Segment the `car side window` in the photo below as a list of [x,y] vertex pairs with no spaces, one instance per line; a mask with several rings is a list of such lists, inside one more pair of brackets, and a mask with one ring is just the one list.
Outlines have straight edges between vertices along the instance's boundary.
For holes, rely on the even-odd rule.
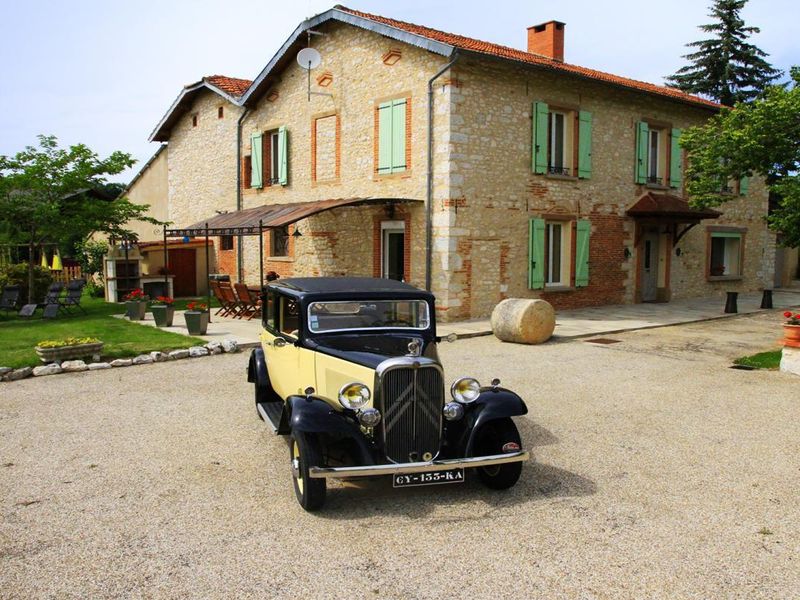
[[295,337],[299,336],[299,305],[297,301],[291,298],[280,296],[280,331],[285,334]]
[[276,305],[277,295],[273,292],[269,291],[265,296],[266,308],[264,312],[264,326],[271,331],[277,332]]

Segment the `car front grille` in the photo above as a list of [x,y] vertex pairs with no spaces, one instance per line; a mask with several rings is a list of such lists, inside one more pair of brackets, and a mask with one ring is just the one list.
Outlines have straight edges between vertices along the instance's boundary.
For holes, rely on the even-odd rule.
[[441,438],[444,389],[442,371],[435,365],[420,365],[412,365],[392,368],[384,372],[381,379],[380,394],[380,409],[383,416],[382,423],[386,457],[393,462],[402,463],[429,460],[439,453]]

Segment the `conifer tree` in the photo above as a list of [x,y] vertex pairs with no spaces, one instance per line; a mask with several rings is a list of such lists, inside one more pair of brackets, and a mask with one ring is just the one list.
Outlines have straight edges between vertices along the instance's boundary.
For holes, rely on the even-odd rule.
[[760,32],[759,28],[745,25],[740,13],[748,0],[715,0],[709,15],[715,22],[699,26],[701,30],[712,35],[709,39],[692,42],[686,46],[697,50],[684,56],[690,63],[680,69],[673,75],[666,78],[667,84],[686,92],[699,94],[731,107],[738,102],[749,102],[759,95],[765,88],[781,76],[781,72],[764,59],[769,55],[747,41],[752,34]]

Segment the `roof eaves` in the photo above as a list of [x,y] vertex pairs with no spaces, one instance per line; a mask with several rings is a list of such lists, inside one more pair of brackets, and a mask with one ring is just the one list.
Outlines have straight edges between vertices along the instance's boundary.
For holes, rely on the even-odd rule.
[[181,91],[149,136],[148,141],[166,142],[168,133],[165,129],[173,114],[180,106],[186,97],[197,92],[203,88],[205,88],[219,95],[234,105],[240,105],[240,100],[205,80],[186,85]]
[[455,50],[454,46],[442,43],[432,39],[368,19],[337,8],[333,8],[306,20],[297,27],[253,82],[249,88],[240,99],[240,104],[244,105],[248,104],[253,96],[257,96],[258,91],[276,66],[304,32],[330,20],[338,21],[371,31],[392,39],[413,45],[443,56],[449,57]]

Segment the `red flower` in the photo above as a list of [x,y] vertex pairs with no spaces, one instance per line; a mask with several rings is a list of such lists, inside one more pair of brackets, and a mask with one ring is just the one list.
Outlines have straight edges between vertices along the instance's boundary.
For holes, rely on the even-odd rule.
[[792,317],[792,312],[788,311],[787,311],[783,313],[783,315],[785,318],[789,318]]
[[187,304],[187,311],[196,311],[205,312],[209,307],[204,303],[193,301]]

